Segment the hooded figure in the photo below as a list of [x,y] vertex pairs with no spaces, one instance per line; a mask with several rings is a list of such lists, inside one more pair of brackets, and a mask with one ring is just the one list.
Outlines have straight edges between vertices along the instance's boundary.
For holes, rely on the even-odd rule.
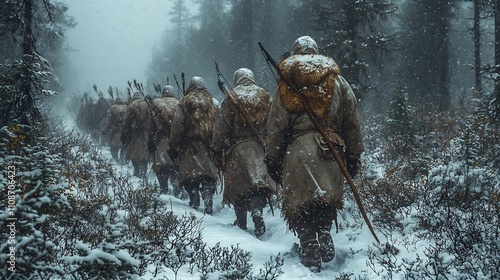
[[135,92],[133,96],[132,101],[127,108],[127,115],[123,123],[121,139],[123,144],[126,148],[126,159],[131,160],[134,167],[134,176],[145,178],[147,173],[148,153],[147,144],[148,138],[150,117],[148,105],[143,98],[143,94],[139,92]]
[[154,156],[152,169],[156,175],[161,189],[166,193],[168,190],[168,181],[170,181],[173,187],[174,195],[179,198],[181,191],[178,182],[179,167],[167,154],[168,148],[168,144],[171,131],[172,122],[178,105],[178,101],[174,96],[174,87],[167,85],[161,90],[161,97],[153,100],[153,110],[151,110],[151,122],[148,146],[149,151]]
[[[225,181],[223,199],[223,203],[233,205],[236,217],[234,224],[243,229],[247,230],[247,210],[251,213],[252,220],[254,224],[254,234],[258,237],[262,236],[266,230],[262,212],[267,202],[266,197],[275,192],[270,183],[271,179],[267,173],[266,166],[262,160],[265,154],[261,142],[257,137],[262,139],[265,134],[265,127],[268,111],[271,101],[269,93],[262,88],[256,85],[253,72],[246,68],[241,68],[234,73],[234,91],[236,100],[244,110],[246,116],[243,116],[239,109],[227,97],[222,101],[220,113],[216,121],[213,135],[212,146],[214,153],[221,158],[225,167]],[[246,118],[251,122],[258,135],[254,135],[247,123]]]
[[204,214],[213,215],[213,197],[217,180],[217,173],[215,165],[210,155],[211,151],[211,142],[214,122],[217,113],[217,109],[213,101],[212,97],[207,90],[204,81],[201,77],[193,77],[184,96],[179,102],[172,123],[168,152],[169,156],[173,159],[180,158],[180,166],[179,182],[185,189],[189,196],[191,206],[196,209],[200,206],[200,191],[204,202]]
[[173,86],[169,85],[167,85],[163,87],[161,91],[161,97],[174,97],[175,90],[174,90]]
[[123,100],[118,96],[110,107],[108,120],[108,125],[105,131],[109,137],[109,141],[110,151],[113,158],[116,161],[120,164],[125,164],[125,148],[120,140],[122,129],[122,125],[126,117],[127,111],[127,106]]
[[[268,149],[265,161],[268,166],[268,172],[275,181],[283,181],[283,198],[282,213],[291,231],[297,233],[301,246],[301,263],[314,271],[320,271],[321,261],[328,262],[332,260],[335,254],[331,231],[333,222],[336,218],[336,210],[343,208],[343,189],[344,177],[340,167],[333,157],[322,137],[297,95],[281,78],[278,83],[278,88],[272,103],[267,125],[267,137]],[[297,39],[293,45],[291,56],[283,60],[279,66],[287,77],[291,78],[297,87],[301,89],[311,108],[329,137],[337,148],[339,153],[344,160],[351,176],[355,176],[359,163],[360,155],[364,150],[355,96],[349,84],[340,74],[339,68],[333,59],[318,54],[318,48],[314,40],[306,36]]]

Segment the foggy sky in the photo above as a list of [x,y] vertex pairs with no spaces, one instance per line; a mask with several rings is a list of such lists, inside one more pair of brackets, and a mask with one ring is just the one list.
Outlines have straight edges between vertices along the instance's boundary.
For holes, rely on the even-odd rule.
[[73,17],[78,25],[73,29],[69,29],[66,34],[69,47],[74,50],[69,52],[71,67],[76,73],[69,85],[65,86],[70,90],[88,90],[95,83],[100,90],[106,91],[109,86],[125,88],[128,80],[136,79],[141,82],[145,80],[145,70],[151,59],[151,51],[154,45],[157,44],[169,22],[167,14],[171,5],[170,1],[164,0],[63,0],[69,5],[68,15]]

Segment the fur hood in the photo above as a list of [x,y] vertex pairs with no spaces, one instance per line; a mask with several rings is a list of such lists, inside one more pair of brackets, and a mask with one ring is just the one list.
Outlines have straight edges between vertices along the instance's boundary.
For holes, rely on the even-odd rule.
[[[335,81],[335,77],[340,74],[340,69],[333,59],[322,55],[314,54],[306,54],[304,55],[293,55],[281,62],[279,66],[287,77],[294,81],[298,88],[302,90],[309,103],[311,108],[319,118],[323,118],[328,112],[331,104],[331,96],[334,91]],[[280,79],[278,82],[278,88],[280,96],[283,101],[284,105],[288,112],[293,113],[300,113],[306,111],[295,91],[291,90],[284,80]]]

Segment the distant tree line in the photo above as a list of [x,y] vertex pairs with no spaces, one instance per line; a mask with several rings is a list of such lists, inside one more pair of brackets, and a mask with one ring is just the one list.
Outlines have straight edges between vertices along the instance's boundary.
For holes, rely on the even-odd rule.
[[500,0],[425,0],[403,1],[377,0],[345,1],[341,0],[327,1],[299,0],[290,1],[276,0],[197,1],[199,11],[195,14],[190,14],[185,0],[176,0],[171,15],[171,26],[167,27],[159,47],[153,54],[153,60],[149,69],[149,78],[154,81],[165,82],[167,78],[182,71],[189,77],[196,75],[204,77],[213,90],[216,97],[223,98],[214,85],[216,78],[213,61],[218,60],[222,71],[229,77],[240,67],[250,67],[256,74],[258,82],[272,92],[276,83],[259,50],[257,42],[261,41],[277,61],[283,53],[289,51],[294,40],[301,35],[309,35],[317,41],[322,53],[334,57],[341,67],[342,73],[351,84],[362,105],[368,105],[372,100],[377,108],[377,102],[386,102],[396,82],[409,89],[411,102],[419,101],[445,111],[464,93],[471,97],[473,92],[489,98],[500,108],[499,93],[500,27]]

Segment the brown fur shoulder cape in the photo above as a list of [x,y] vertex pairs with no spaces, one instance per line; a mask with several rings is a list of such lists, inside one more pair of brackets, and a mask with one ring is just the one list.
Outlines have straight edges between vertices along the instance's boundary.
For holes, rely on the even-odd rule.
[[172,97],[162,97],[153,100],[154,105],[161,113],[161,115],[156,115],[157,112],[153,112],[153,116],[156,123],[162,127],[167,127],[169,128],[171,124],[175,114],[176,109],[179,101]]
[[203,139],[211,139],[217,110],[213,102],[212,96],[205,90],[196,89],[191,91],[179,101],[179,105],[185,110],[186,118],[186,122],[188,129],[192,130],[193,134]]
[[[314,54],[307,54],[305,55],[294,55],[281,62],[279,66],[283,71],[286,76],[290,78],[304,94],[313,112],[321,119],[328,113],[335,84],[335,77],[340,74],[340,69],[333,59],[322,55]],[[278,86],[280,96],[287,111],[291,113],[300,113],[306,111],[296,92],[289,87],[283,79],[279,79]]]
[[[255,127],[259,127],[264,124],[267,116],[267,112],[270,105],[271,100],[270,96],[268,92],[262,88],[255,85],[248,86],[238,86],[234,88],[236,95],[235,97],[240,106],[246,114],[246,117],[252,122]],[[230,101],[231,110],[235,113],[234,122],[235,125],[242,125],[246,124],[245,118],[236,106]]]

